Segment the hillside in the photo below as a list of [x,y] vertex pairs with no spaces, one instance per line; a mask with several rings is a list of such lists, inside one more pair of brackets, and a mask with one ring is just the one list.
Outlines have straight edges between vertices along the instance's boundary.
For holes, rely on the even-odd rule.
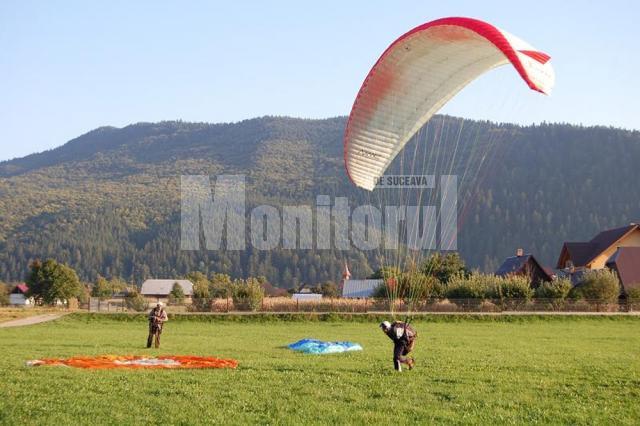
[[[179,183],[181,174],[246,174],[248,207],[266,203],[276,206],[314,204],[316,195],[347,196],[352,205],[397,201],[398,194],[381,197],[353,187],[343,171],[342,140],[345,118],[312,120],[266,117],[230,124],[170,122],[134,124],[121,129],[105,127],[87,133],[54,150],[0,163],[0,279],[8,281],[23,279],[28,263],[35,258],[53,257],[76,268],[85,280],[93,280],[97,274],[122,277],[138,282],[147,276],[176,276],[192,270],[226,272],[235,276],[266,275],[273,284],[288,287],[296,283],[339,279],[342,262],[347,258],[355,276],[364,276],[377,266],[376,252],[297,250],[180,252],[180,216]],[[469,265],[490,271],[519,246],[537,255],[546,263],[553,264],[564,240],[586,240],[603,228],[622,225],[640,219],[640,190],[636,180],[640,154],[640,132],[609,128],[550,124],[525,127],[437,116],[396,162],[395,171],[459,175],[459,249]]]

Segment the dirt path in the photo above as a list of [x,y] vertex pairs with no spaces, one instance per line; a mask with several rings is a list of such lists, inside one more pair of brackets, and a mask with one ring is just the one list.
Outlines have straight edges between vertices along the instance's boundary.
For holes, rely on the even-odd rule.
[[53,314],[49,314],[37,315],[29,317],[18,319],[0,323],[0,328],[16,327],[36,324],[55,320],[65,315],[65,313],[57,313]]

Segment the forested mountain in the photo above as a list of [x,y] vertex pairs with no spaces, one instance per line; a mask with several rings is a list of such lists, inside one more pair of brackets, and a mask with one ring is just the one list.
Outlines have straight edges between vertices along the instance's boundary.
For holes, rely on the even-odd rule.
[[[98,275],[119,276],[138,283],[146,277],[173,277],[194,270],[229,273],[234,276],[263,275],[281,287],[339,279],[342,262],[347,259],[355,277],[368,275],[379,264],[379,253],[355,250],[284,250],[258,251],[249,247],[244,251],[180,251],[180,174],[246,174],[248,209],[261,203],[275,206],[308,204],[314,207],[317,194],[348,197],[352,206],[407,203],[423,194],[376,189],[372,194],[354,187],[344,173],[341,144],[346,118],[319,120],[267,117],[230,124],[170,122],[136,124],[120,129],[110,127],[98,128],[53,150],[0,163],[0,280],[10,281],[23,279],[31,259],[52,257],[75,268],[83,280],[93,280]],[[609,128],[548,124],[525,127],[436,116],[395,161],[390,173],[457,174],[459,181],[459,250],[469,265],[490,271],[519,246],[537,255],[544,263],[554,264],[564,240],[588,240],[602,228],[624,225],[640,218],[640,188],[638,184],[640,156],[640,132]],[[432,191],[423,199],[437,204],[437,191]]]

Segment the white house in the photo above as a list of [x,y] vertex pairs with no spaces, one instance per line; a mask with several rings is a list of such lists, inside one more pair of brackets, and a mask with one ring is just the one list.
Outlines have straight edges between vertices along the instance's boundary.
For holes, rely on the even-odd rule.
[[346,262],[345,262],[341,281],[342,293],[342,297],[347,298],[368,298],[372,296],[377,287],[379,287],[383,282],[383,280],[379,279],[352,280],[350,271]]
[[301,293],[296,293],[292,294],[292,298],[293,300],[306,301],[312,301],[321,300],[323,296],[322,294],[315,293],[311,293],[299,292]]
[[177,283],[182,289],[186,298],[191,298],[193,291],[193,284],[190,280],[172,279],[148,279],[142,284],[141,291],[142,295],[149,299],[154,299],[159,301],[163,299],[167,299],[175,284]]
[[33,306],[33,300],[27,297],[28,287],[25,283],[21,283],[16,286],[11,292],[9,296],[9,301],[10,305],[21,306]]
[[357,280],[347,279],[343,281],[342,297],[347,298],[368,298],[372,296],[377,287],[379,287],[384,281],[380,279],[373,279]]

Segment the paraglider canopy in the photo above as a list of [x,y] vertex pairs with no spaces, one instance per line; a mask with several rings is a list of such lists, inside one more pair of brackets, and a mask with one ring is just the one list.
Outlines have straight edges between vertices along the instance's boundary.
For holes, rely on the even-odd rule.
[[522,40],[485,22],[472,18],[452,17],[440,19],[420,25],[400,37],[387,48],[368,74],[357,96],[347,123],[344,141],[344,158],[346,171],[353,183],[360,187],[370,190],[374,189],[376,179],[380,177],[409,140],[436,112],[469,83],[484,73],[496,67],[510,63],[530,88],[541,93],[550,94],[555,78],[549,55],[538,50]]

